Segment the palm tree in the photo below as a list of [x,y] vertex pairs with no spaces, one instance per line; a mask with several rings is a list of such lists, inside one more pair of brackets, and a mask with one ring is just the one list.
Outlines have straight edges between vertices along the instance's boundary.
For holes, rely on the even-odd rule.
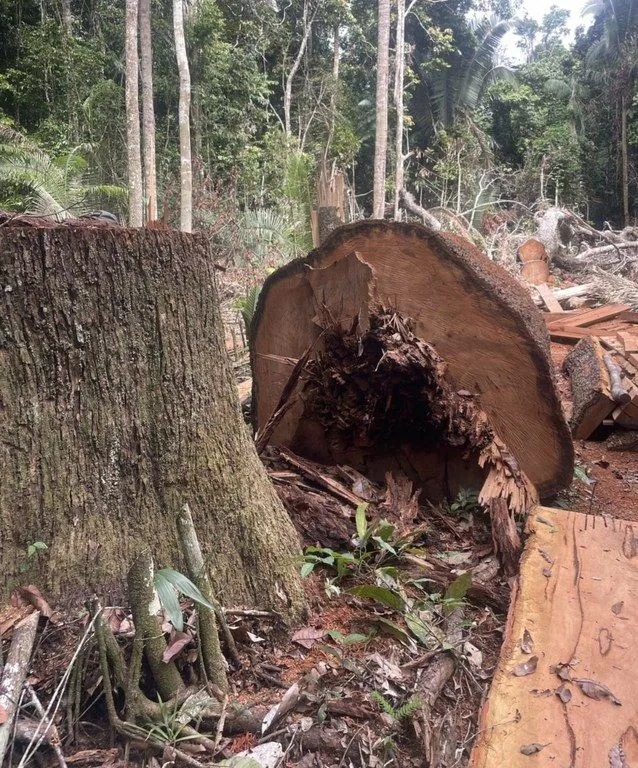
[[91,183],[87,162],[83,155],[92,151],[91,145],[79,145],[63,158],[55,159],[20,133],[7,126],[0,125],[0,192],[8,187],[19,192],[21,207],[40,216],[50,216],[60,220],[81,215],[108,203],[122,203],[127,197],[126,190],[118,186]]
[[504,35],[510,30],[511,21],[490,17],[469,23],[476,42],[474,52],[468,57],[464,57],[452,66],[427,72],[423,77],[426,88],[426,104],[434,131],[437,132],[440,128],[451,129],[461,116],[468,117],[480,104],[487,88],[497,80],[514,76],[509,68],[495,64],[495,55]]
[[629,222],[629,162],[627,120],[638,69],[638,3],[633,0],[590,0],[583,10],[583,15],[594,14],[595,22],[600,28],[600,35],[587,52],[586,60],[591,78],[600,78],[601,69],[608,78],[613,91],[616,95],[620,117],[622,170],[623,219],[626,226]]

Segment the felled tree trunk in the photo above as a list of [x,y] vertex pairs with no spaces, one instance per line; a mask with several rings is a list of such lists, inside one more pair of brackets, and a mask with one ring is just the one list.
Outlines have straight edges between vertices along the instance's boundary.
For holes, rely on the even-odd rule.
[[488,507],[495,500],[505,500],[511,511],[524,511],[538,496],[547,497],[570,484],[574,450],[554,385],[546,329],[524,288],[467,242],[455,235],[435,233],[419,225],[364,221],[338,229],[320,249],[272,274],[264,285],[252,328],[253,416],[257,430],[262,428],[275,409],[293,363],[314,342],[313,351],[297,389],[296,401],[276,427],[271,442],[325,463],[346,463],[377,478],[398,468],[420,484],[432,499],[455,494],[460,487],[476,487]]
[[142,544],[150,545],[157,567],[181,567],[175,517],[186,502],[191,508],[217,596],[226,603],[253,603],[295,616],[303,604],[293,556],[299,547],[294,530],[269,482],[242,421],[233,379],[225,353],[211,257],[205,238],[169,231],[67,226],[29,228],[10,224],[0,227],[0,298],[0,572],[5,585],[16,575],[28,542],[46,542],[36,583],[57,593],[78,586],[116,589]]

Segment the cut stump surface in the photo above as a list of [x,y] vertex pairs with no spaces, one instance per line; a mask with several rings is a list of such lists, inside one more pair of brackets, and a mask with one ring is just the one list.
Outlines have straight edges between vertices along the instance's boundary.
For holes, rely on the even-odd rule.
[[[456,235],[435,233],[419,225],[366,220],[340,228],[306,258],[288,264],[269,276],[261,293],[252,328],[251,359],[253,374],[253,418],[256,429],[262,428],[273,413],[295,360],[300,358],[327,325],[326,318],[345,329],[366,328],[371,308],[376,303],[412,321],[414,336],[432,345],[445,364],[445,377],[451,388],[476,398],[494,430],[542,497],[549,496],[572,482],[573,447],[554,384],[547,333],[543,320],[523,286],[469,243]],[[325,463],[348,463],[369,472],[372,459],[366,465],[351,455],[336,454],[327,435],[305,413],[303,395],[279,422],[270,442]],[[428,460],[419,462],[415,445],[401,448],[412,467],[434,467],[437,454],[430,452]],[[321,353],[321,340],[312,355]]]
[[[632,523],[562,510],[538,507],[528,520],[529,537],[522,557],[519,584],[512,599],[503,647],[492,687],[480,717],[478,740],[472,755],[471,768],[526,768],[531,765],[589,768],[638,765],[638,667],[635,660],[638,629],[638,531]],[[526,675],[521,665],[537,657],[536,670]],[[525,754],[533,744],[542,747],[538,755]]]

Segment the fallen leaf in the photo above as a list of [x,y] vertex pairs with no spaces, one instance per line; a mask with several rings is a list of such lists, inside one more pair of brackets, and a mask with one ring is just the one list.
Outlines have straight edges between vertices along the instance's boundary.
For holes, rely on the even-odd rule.
[[464,652],[471,666],[477,669],[481,669],[483,662],[483,655],[481,651],[468,641],[465,641],[463,648]]
[[624,605],[624,601],[621,601],[614,603],[611,608],[611,610],[615,615],[619,615],[622,611]]
[[292,637],[292,641],[307,649],[311,649],[316,641],[326,636],[326,630],[321,629],[317,629],[313,627],[304,627],[296,632]]
[[530,675],[536,672],[538,661],[538,656],[532,656],[527,662],[523,662],[516,666],[512,673],[513,675],[518,677]]
[[613,641],[613,636],[610,631],[606,628],[601,628],[599,631],[599,635],[598,639],[599,645],[599,651],[602,656],[606,656],[610,652]]
[[532,636],[530,632],[525,628],[520,645],[521,651],[526,654],[531,654],[534,649],[534,644]]
[[174,631],[174,632],[167,646],[162,655],[162,661],[167,664],[180,653],[182,649],[190,643],[193,639],[191,635],[187,633]]
[[567,682],[572,680],[571,675],[571,669],[569,664],[560,663],[550,668],[550,671],[554,673],[562,680]]
[[566,686],[562,685],[555,691],[556,694],[565,705],[570,701],[572,697],[572,693]]
[[574,679],[573,682],[577,683],[584,695],[595,700],[609,699],[614,704],[618,706],[622,705],[620,700],[616,697],[607,686],[590,679]]
[[45,617],[50,619],[52,615],[52,610],[48,603],[43,596],[39,589],[33,585],[28,585],[23,587],[19,587],[17,591],[22,599],[34,606]]
[[544,744],[536,743],[532,743],[530,744],[524,745],[520,748],[520,752],[524,755],[529,756],[537,753],[550,744],[548,743]]

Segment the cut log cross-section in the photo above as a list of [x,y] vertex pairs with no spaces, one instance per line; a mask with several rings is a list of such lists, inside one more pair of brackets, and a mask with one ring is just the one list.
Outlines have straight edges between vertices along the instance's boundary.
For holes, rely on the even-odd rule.
[[319,250],[274,272],[264,284],[252,328],[253,418],[258,431],[266,424],[276,407],[295,361],[316,343],[296,392],[296,399],[271,435],[271,443],[324,463],[346,463],[381,479],[387,470],[401,469],[424,488],[431,498],[454,494],[461,486],[483,488],[483,499],[506,498],[510,508],[521,512],[532,497],[550,495],[570,484],[574,451],[554,385],[545,324],[523,287],[461,237],[431,231],[419,225],[365,220],[336,230]]

